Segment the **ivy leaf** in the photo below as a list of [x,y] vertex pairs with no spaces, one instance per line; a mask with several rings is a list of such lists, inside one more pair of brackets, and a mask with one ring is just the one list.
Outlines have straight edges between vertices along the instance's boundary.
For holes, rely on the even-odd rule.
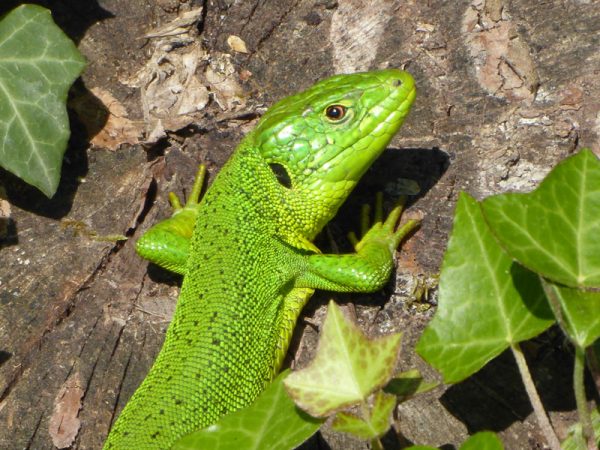
[[554,307],[556,315],[562,317],[561,323],[565,326],[564,332],[571,338],[573,342],[581,348],[585,348],[589,346],[600,337],[600,292],[577,289],[571,288],[553,283],[548,281],[542,280],[547,295]]
[[[582,428],[581,423],[577,423],[569,428],[569,429],[567,438],[561,443],[561,448],[564,450],[588,450],[588,447],[583,438]],[[596,437],[597,437],[597,444],[600,449],[600,409],[594,409],[591,413],[592,426]]]
[[513,344],[533,337],[544,331],[554,322],[552,313],[548,305],[538,276],[515,263],[499,246],[484,220],[478,203],[467,194],[461,192],[456,209],[453,229],[440,273],[438,310],[417,344],[417,352],[442,373],[446,383],[454,383],[462,380],[474,373]]
[[396,397],[378,390],[374,399],[373,405],[367,417],[359,417],[351,413],[341,412],[337,414],[332,424],[332,429],[336,431],[348,433],[365,440],[369,440],[382,437],[390,428],[390,418],[396,404]]
[[10,12],[0,22],[0,165],[25,181],[41,190],[48,197],[54,196],[59,182],[62,160],[70,134],[69,123],[66,108],[66,100],[69,87],[84,68],[86,62],[75,46],[54,23],[49,10],[35,5],[21,5]]
[[388,382],[392,375],[399,351],[401,336],[400,332],[371,340],[367,338],[355,324],[346,319],[338,306],[331,300],[320,338],[316,356],[307,368],[294,372],[283,382],[289,394],[300,407],[316,417],[325,417],[345,407],[362,402],[374,391]]
[[435,382],[425,382],[420,373],[416,368],[399,374],[391,380],[389,382],[383,389],[385,392],[393,394],[400,398],[401,401],[407,400],[417,394],[427,392],[437,387],[439,383]]
[[535,191],[527,194],[503,194],[487,198],[481,204],[487,222],[505,250],[523,265],[551,280],[572,287],[600,287],[600,213],[600,160],[588,149],[583,149],[577,154],[562,161],[550,172]]
[[478,432],[466,440],[461,446],[459,450],[504,450],[504,447],[501,441],[495,433],[491,432]]
[[297,408],[283,388],[282,380],[289,375],[289,370],[281,373],[253,404],[246,408],[227,415],[214,425],[202,430],[187,435],[177,441],[171,449],[176,450],[208,449],[215,450],[235,450],[246,449],[279,450],[294,449],[307,439],[319,429],[323,421],[309,416]]
[[[504,450],[504,447],[500,439],[493,432],[478,432],[466,440],[458,450]],[[408,447],[404,450],[438,450],[437,448],[428,446],[417,445],[415,446]]]

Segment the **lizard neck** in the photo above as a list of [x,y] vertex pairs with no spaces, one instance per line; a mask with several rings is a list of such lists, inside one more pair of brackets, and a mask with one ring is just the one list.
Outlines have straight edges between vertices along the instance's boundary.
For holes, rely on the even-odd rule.
[[[262,232],[268,231],[293,247],[310,251],[319,251],[310,243],[336,213],[339,207],[357,183],[347,180],[341,181],[320,189],[324,195],[318,199],[314,199],[314,186],[301,186],[289,187],[282,182],[274,168],[264,159],[250,134],[241,142],[233,156],[219,174],[218,179],[226,178],[229,182],[214,183],[231,190],[226,194],[228,198],[238,197],[240,207],[239,214],[244,214],[247,219],[255,222]],[[215,195],[222,195],[218,191]]]

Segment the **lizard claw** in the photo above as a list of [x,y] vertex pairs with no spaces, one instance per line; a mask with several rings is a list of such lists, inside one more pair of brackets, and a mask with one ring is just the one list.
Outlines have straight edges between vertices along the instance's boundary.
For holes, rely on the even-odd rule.
[[198,205],[199,203],[206,174],[206,167],[204,164],[200,164],[190,193],[184,207],[182,204],[178,196],[173,192],[169,192],[168,196],[169,202],[175,213],[180,211],[185,208],[190,207],[192,208]]

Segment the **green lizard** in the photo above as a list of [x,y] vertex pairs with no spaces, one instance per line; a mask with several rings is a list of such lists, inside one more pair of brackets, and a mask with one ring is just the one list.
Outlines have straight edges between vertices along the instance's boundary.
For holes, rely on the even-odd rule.
[[402,238],[417,225],[413,220],[396,230],[401,210],[398,206],[383,223],[380,210],[374,224],[355,246],[356,254],[324,255],[312,242],[399,129],[415,97],[414,79],[405,71],[389,70],[335,76],[320,82],[309,89],[278,102],[265,113],[254,130],[245,137],[199,202],[204,170],[200,171],[185,208],[171,195],[174,215],[150,229],[136,244],[141,256],[185,276],[176,310],[162,349],[149,373],[121,413],[105,443],[105,449],[167,449],[182,435],[214,423],[225,414],[249,405],[278,372],[286,352],[297,317],[316,288],[342,292],[370,292],[382,288],[393,270],[393,255]]

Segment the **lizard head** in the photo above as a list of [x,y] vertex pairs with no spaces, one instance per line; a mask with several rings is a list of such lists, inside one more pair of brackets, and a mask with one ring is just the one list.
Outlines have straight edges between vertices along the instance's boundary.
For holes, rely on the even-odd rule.
[[413,77],[406,72],[395,69],[334,76],[318,83],[305,91],[282,100],[270,108],[261,119],[253,134],[254,144],[270,168],[284,191],[285,199],[290,211],[304,236],[311,238],[330,220],[364,173],[381,153],[400,127],[414,100],[416,92]]

